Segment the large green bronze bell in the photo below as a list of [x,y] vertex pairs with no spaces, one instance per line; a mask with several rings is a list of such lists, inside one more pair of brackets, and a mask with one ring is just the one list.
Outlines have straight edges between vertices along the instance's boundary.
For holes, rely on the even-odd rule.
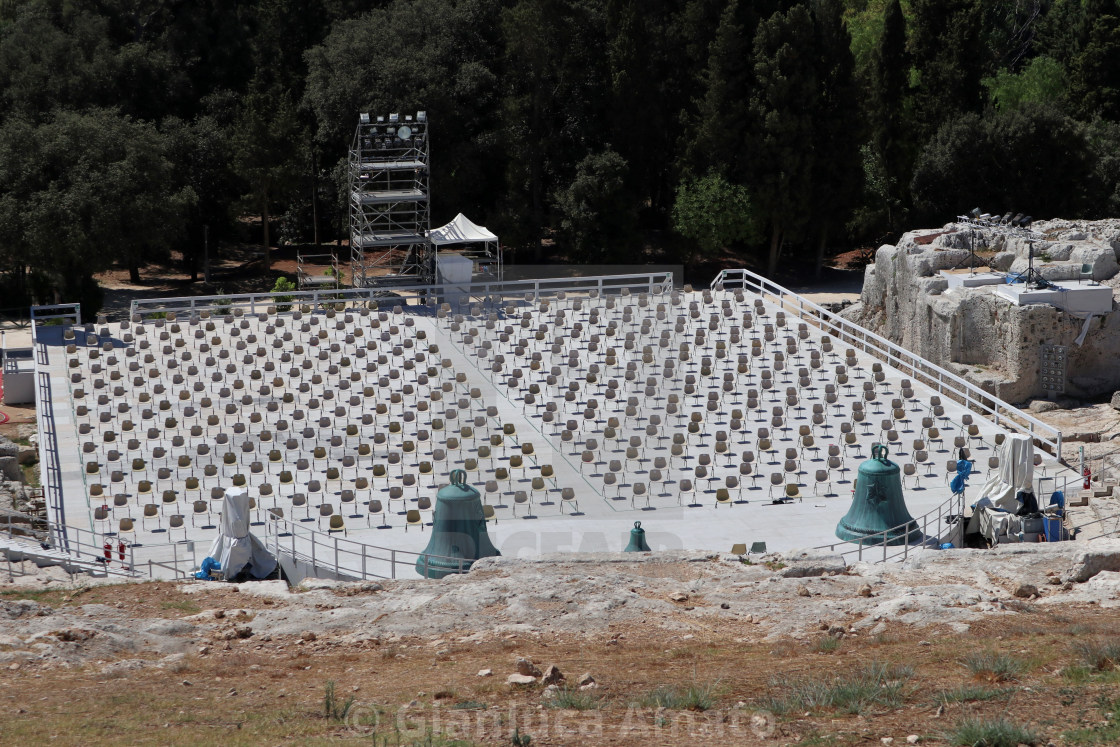
[[634,527],[630,533],[630,539],[628,545],[624,548],[624,552],[651,552],[651,548],[647,544],[645,536],[645,530],[641,528],[641,521],[634,521]]
[[437,493],[431,537],[426,549],[418,558],[415,566],[418,573],[429,578],[442,578],[449,574],[468,571],[477,558],[501,555],[488,538],[480,493],[475,488],[466,484],[466,471],[457,469],[450,472],[450,484],[440,489]]
[[899,466],[887,458],[887,449],[885,445],[877,443],[872,445],[872,458],[860,465],[853,500],[849,511],[837,524],[835,535],[842,540],[875,544],[898,545],[921,541],[923,535],[908,512],[904,500]]

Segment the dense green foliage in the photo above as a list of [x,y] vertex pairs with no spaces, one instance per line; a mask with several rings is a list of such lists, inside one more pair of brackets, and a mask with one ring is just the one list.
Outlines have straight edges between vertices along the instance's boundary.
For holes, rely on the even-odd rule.
[[[111,266],[128,268],[135,280],[145,261],[179,252],[194,271],[206,230],[216,251],[227,241],[334,241],[346,225],[343,160],[359,112],[428,111],[432,124],[432,220],[438,224],[460,211],[500,232],[506,246],[539,255],[547,244],[579,262],[632,260],[646,244],[672,246],[686,263],[729,247],[774,270],[795,256],[818,266],[828,250],[880,240],[911,225],[943,222],[972,207],[1076,218],[1115,214],[1120,208],[1120,8],[1118,0],[384,0],[372,3],[337,0],[8,0],[0,5],[0,267],[15,298],[85,295],[92,274]],[[261,236],[248,235],[242,215],[262,217]],[[676,229],[681,239],[669,242],[655,232]]]

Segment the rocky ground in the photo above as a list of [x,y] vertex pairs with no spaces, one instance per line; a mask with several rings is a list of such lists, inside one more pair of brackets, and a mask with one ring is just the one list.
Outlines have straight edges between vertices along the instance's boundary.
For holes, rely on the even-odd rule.
[[[390,581],[362,584],[312,582],[291,590],[281,582],[90,585],[28,574],[0,587],[0,729],[10,744],[17,739],[73,744],[114,743],[136,739],[166,743],[262,743],[366,741],[375,733],[391,744],[510,744],[514,727],[536,744],[730,744],[851,745],[916,737],[925,744],[952,744],[962,722],[1004,717],[1034,743],[1114,744],[1111,717],[1120,656],[1120,540],[1089,543],[1014,545],[993,550],[926,552],[901,565],[846,564],[824,554],[740,558],[686,552],[651,556],[598,555],[482,560],[470,574],[437,581]],[[1112,658],[1086,660],[1086,650],[1112,643]],[[1071,698],[1069,708],[1048,707]]]

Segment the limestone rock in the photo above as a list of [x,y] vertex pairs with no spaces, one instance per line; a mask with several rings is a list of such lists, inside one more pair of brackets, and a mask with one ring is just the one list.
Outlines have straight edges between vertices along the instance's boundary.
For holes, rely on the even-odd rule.
[[920,735],[914,734],[910,734],[912,735],[907,736],[906,740],[908,744],[913,745],[918,743],[921,739]]
[[309,642],[317,640],[317,635],[314,631],[306,630],[300,633],[300,639]]
[[1113,394],[1111,399],[1110,404],[1113,409],[1120,410],[1120,391],[1118,391]]
[[810,597],[811,593],[809,589],[804,585],[799,585],[797,588],[797,592],[798,596],[805,597]]
[[576,683],[581,687],[591,684],[595,684],[597,682],[592,675],[588,672],[580,676]]
[[490,677],[493,673],[492,669],[487,668],[479,671],[477,675],[479,677]]
[[538,667],[529,659],[523,657],[517,659],[516,666],[518,674],[535,678],[539,677],[543,674]]
[[0,456],[0,473],[5,479],[13,481],[18,481],[22,479],[23,473],[18,460],[18,456],[14,455],[10,456]]
[[846,564],[843,557],[837,554],[819,551],[802,551],[795,554],[786,554],[784,561],[787,565],[778,574],[786,578],[797,578],[818,577],[828,575],[836,575],[842,573],[846,570]]
[[862,597],[872,597],[872,587],[868,584],[864,584],[860,586],[857,593]]
[[1056,402],[1042,399],[1035,399],[1030,404],[1028,409],[1032,412],[1037,413],[1045,413],[1061,409],[1060,405]]
[[684,602],[689,599],[689,595],[685,593],[681,592],[675,592],[669,595],[669,600],[676,602]]
[[507,677],[507,684],[518,686],[531,685],[536,683],[536,677],[514,673]]
[[547,685],[555,685],[565,680],[565,678],[561,671],[554,665],[549,665],[545,670],[541,678],[541,683]]
[[1005,272],[1009,270],[1015,259],[1015,254],[1011,252],[999,252],[990,259],[988,264],[991,269],[1000,272]]

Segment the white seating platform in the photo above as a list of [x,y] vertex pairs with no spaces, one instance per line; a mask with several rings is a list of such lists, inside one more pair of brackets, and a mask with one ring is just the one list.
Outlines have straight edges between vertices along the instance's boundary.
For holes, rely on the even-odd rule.
[[[503,301],[504,305],[461,310],[351,303],[347,308],[254,315],[224,312],[83,327],[46,348],[56,426],[67,524],[146,546],[196,541],[200,558],[218,529],[222,490],[243,484],[256,503],[253,532],[269,534],[270,511],[324,535],[339,515],[346,540],[418,553],[427,545],[436,491],[452,469],[464,469],[494,513],[489,533],[504,555],[623,549],[635,520],[640,520],[652,549],[685,548],[728,551],[734,543],[765,541],[771,551],[831,543],[837,522],[849,508],[856,472],[875,441],[887,443],[893,459],[905,468],[905,497],[912,516],[927,514],[950,499],[947,464],[965,447],[977,465],[971,485],[981,485],[1005,431],[862,353],[829,339],[818,328],[748,292],[718,291],[598,296],[591,293]],[[1067,470],[1048,456],[1040,466],[1047,476]]]

